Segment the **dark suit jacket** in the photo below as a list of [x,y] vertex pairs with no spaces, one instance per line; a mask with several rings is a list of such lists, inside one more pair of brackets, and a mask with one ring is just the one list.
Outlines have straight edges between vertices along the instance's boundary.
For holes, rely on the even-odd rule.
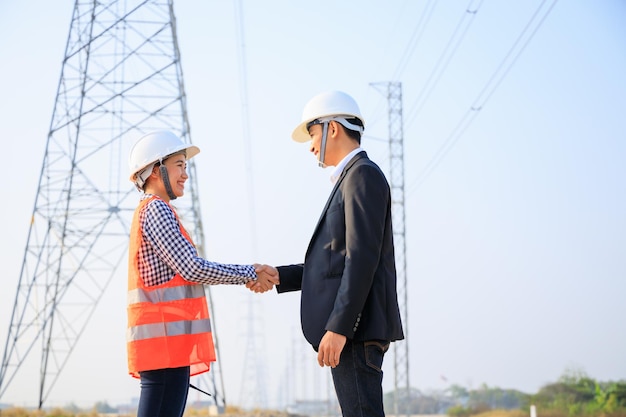
[[276,291],[281,292],[301,290],[301,322],[304,335],[316,350],[324,333],[328,330],[344,335],[353,340],[362,341],[378,339],[392,341],[404,338],[397,299],[395,262],[391,216],[391,203],[390,188],[384,175],[378,166],[368,158],[366,152],[359,152],[346,166],[332,191],[316,227],[308,247],[303,264],[278,267],[281,282]]

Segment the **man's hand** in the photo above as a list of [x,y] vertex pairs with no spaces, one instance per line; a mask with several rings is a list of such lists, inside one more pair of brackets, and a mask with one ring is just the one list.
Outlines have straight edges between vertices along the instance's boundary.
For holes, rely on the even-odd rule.
[[278,270],[270,265],[260,264],[254,264],[255,270],[257,274],[257,280],[246,283],[246,287],[252,291],[258,293],[262,293],[271,290],[273,286],[279,284],[279,277]]
[[318,351],[318,363],[321,367],[325,366],[336,367],[339,363],[341,353],[346,343],[347,338],[343,335],[327,330],[321,340]]

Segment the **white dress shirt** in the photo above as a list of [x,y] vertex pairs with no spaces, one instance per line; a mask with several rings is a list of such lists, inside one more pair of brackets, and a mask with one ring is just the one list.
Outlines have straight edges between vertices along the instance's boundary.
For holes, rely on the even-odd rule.
[[357,154],[364,150],[360,147],[358,147],[345,156],[336,166],[331,175],[330,179],[332,184],[335,184],[341,175],[342,172],[349,161]]

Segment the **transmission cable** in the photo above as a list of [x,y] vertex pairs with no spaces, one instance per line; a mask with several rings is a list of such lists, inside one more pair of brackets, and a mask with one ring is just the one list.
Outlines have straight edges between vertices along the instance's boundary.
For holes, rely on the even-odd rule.
[[426,82],[418,95],[414,105],[408,114],[406,125],[409,126],[415,119],[438,83],[465,37],[483,1],[479,0],[477,5],[473,6],[474,0],[470,0],[455,29],[446,46],[439,57]]
[[398,80],[403,72],[410,58],[415,50],[421,39],[425,29],[432,16],[436,4],[436,0],[428,0],[423,12],[414,29],[410,39],[407,45],[394,74],[391,80]]
[[407,194],[411,193],[421,186],[428,177],[457,142],[479,113],[499,86],[534,36],[552,10],[558,0],[553,0],[551,5],[547,9],[540,17],[540,13],[547,1],[543,0],[506,55],[465,114],[457,124],[453,130],[425,167],[410,185]]
[[[406,46],[394,73],[392,80],[398,80],[401,76],[406,66],[421,40],[423,33],[429,22],[432,16],[437,0],[428,0],[421,15],[414,28],[411,36]],[[381,112],[380,108],[384,105],[382,97],[381,97],[374,108],[370,113],[373,115],[379,115]],[[369,127],[371,128],[377,119],[375,116],[371,116],[368,114],[367,118]],[[371,86],[377,83],[370,83]],[[399,11],[402,15],[402,10]]]

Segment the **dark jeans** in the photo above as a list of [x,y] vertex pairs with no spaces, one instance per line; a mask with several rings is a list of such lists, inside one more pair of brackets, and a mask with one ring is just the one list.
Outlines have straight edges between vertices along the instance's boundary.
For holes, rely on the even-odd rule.
[[137,417],[182,417],[184,412],[189,388],[190,376],[190,367],[181,367],[140,372],[141,391],[138,408]]
[[382,380],[383,376],[382,367],[384,354],[389,348],[390,342],[378,340],[362,342],[355,342],[348,340],[341,354],[339,365],[331,370],[338,400],[344,417],[368,417],[373,416],[384,417],[383,403]]

